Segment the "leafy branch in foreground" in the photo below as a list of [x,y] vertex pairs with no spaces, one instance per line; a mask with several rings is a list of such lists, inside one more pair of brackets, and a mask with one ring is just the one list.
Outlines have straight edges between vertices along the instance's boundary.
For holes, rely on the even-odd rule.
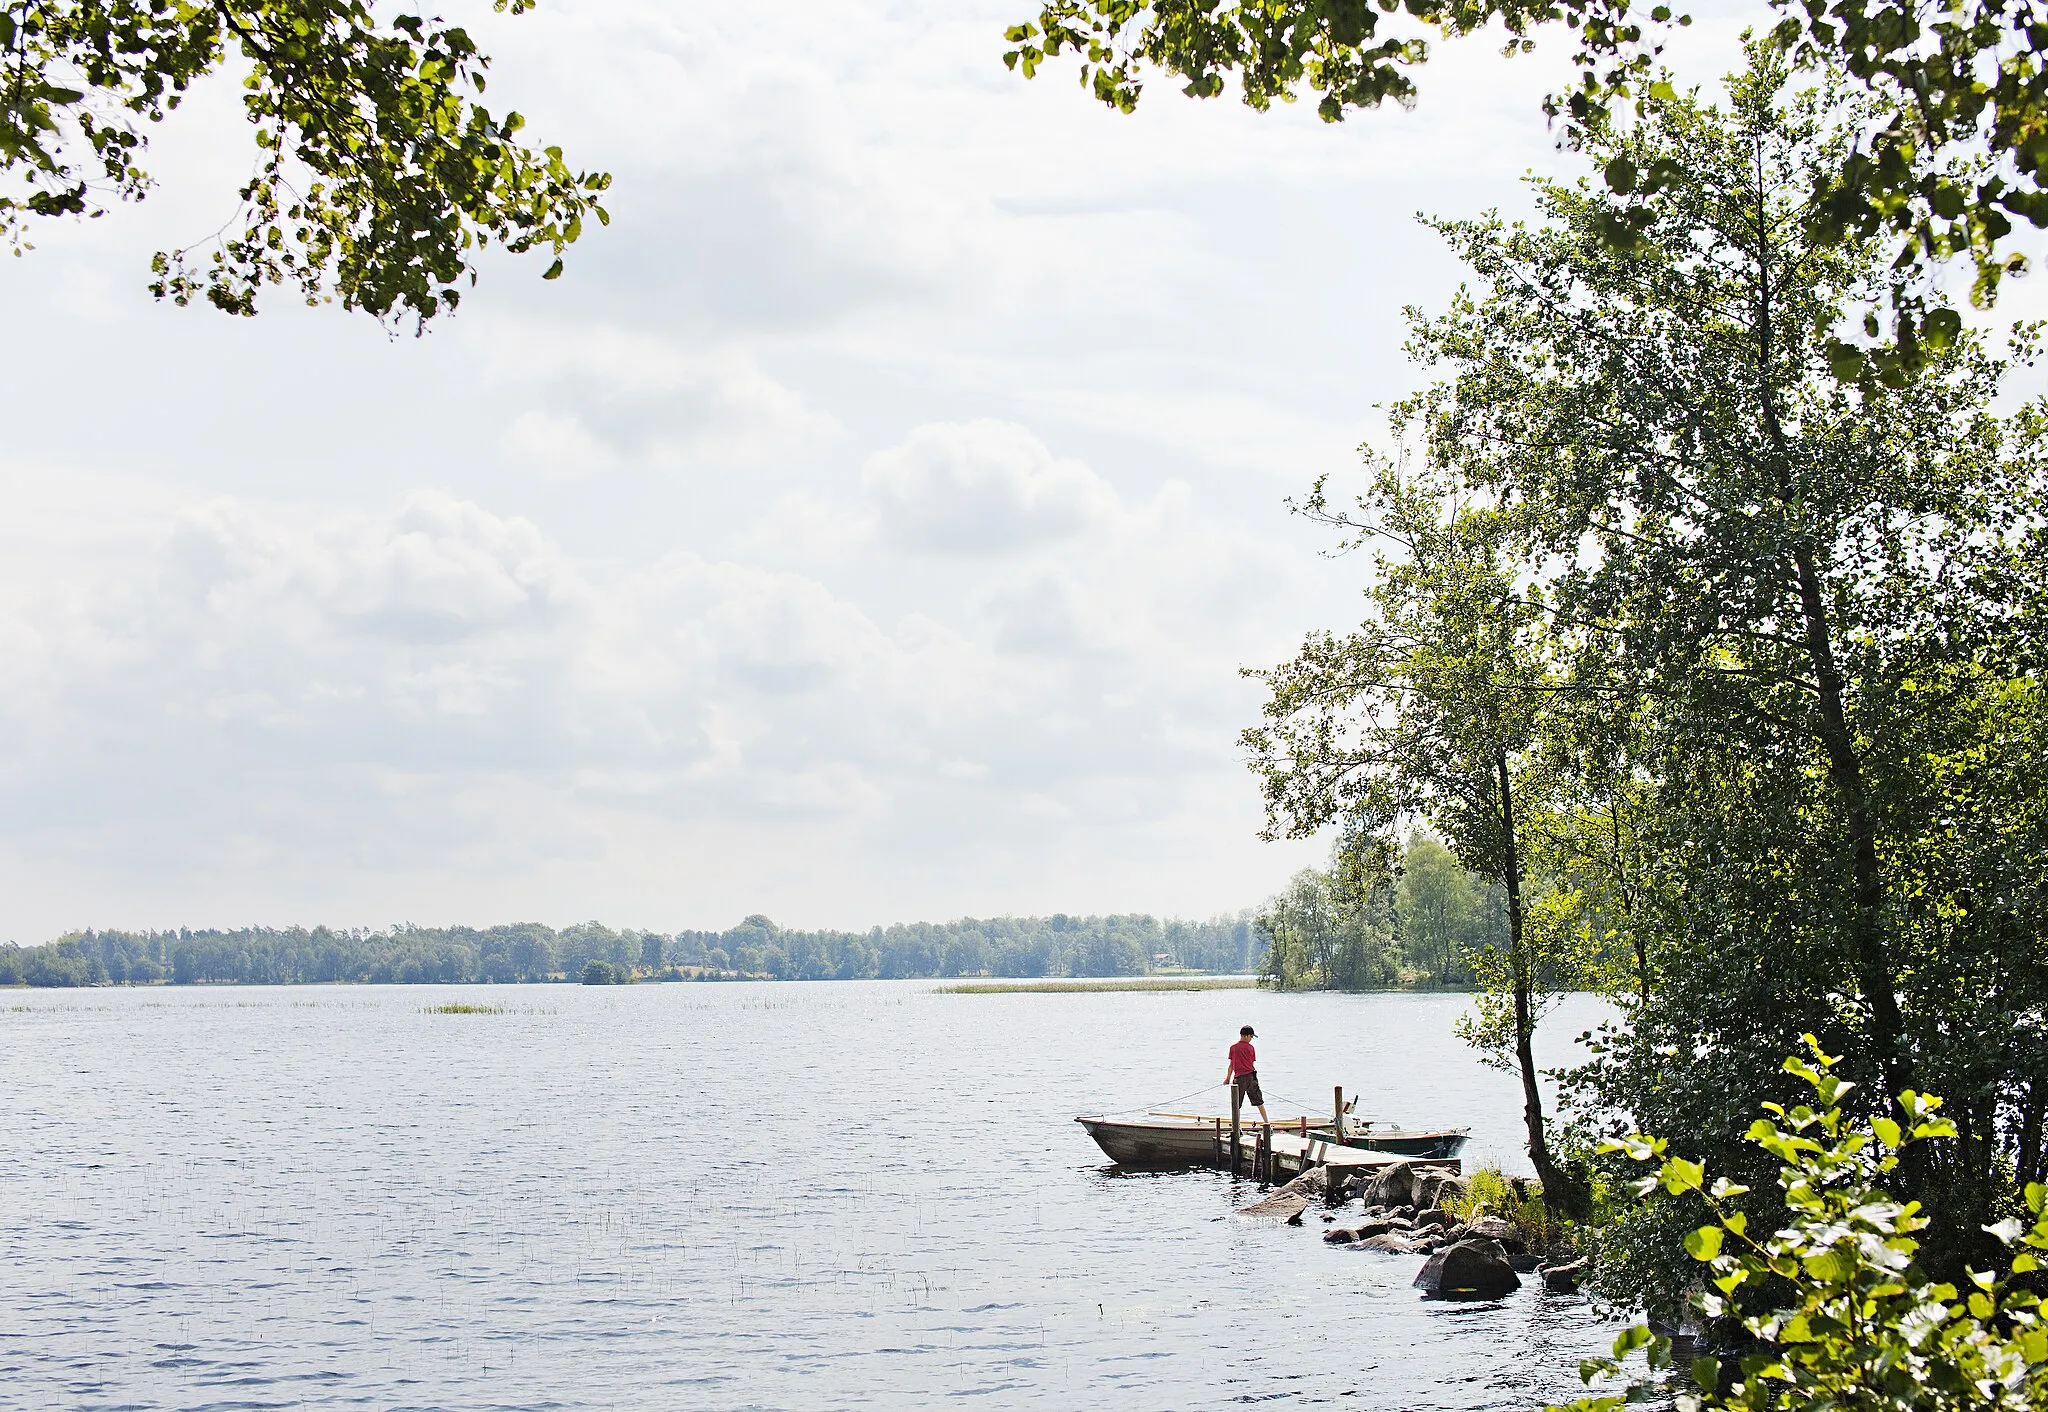
[[[1658,1169],[1637,1183],[1638,1195],[1698,1199],[1715,1218],[1686,1237],[1686,1252],[1706,1270],[1711,1289],[1697,1297],[1697,1310],[1709,1320],[1737,1316],[1745,1295],[1789,1289],[1789,1298],[1764,1311],[1739,1313],[1739,1324],[1757,1345],[1737,1358],[1698,1357],[1689,1366],[1692,1386],[1676,1393],[1678,1412],[1718,1409],[1954,1412],[2048,1406],[2048,1333],[2039,1296],[2027,1286],[2048,1249],[2048,1217],[2041,1183],[2030,1183],[2023,1196],[2033,1224],[2010,1217],[1985,1230],[2011,1254],[2006,1276],[1970,1271],[1960,1286],[1928,1280],[1916,1267],[1917,1233],[1930,1224],[1916,1201],[1899,1202],[1878,1185],[1913,1144],[1958,1136],[1954,1123],[1937,1115],[1943,1100],[1908,1090],[1898,1097],[1903,1121],[1883,1116],[1861,1125],[1845,1124],[1840,1100],[1855,1086],[1831,1074],[1836,1062],[1808,1035],[1815,1062],[1788,1058],[1783,1069],[1812,1085],[1822,1107],[1763,1105],[1773,1116],[1754,1123],[1749,1139],[1783,1162],[1779,1179],[1790,1218],[1783,1228],[1761,1239],[1752,1236],[1739,1200],[1750,1189],[1721,1177],[1709,1182],[1703,1164],[1669,1154],[1664,1139],[1636,1136],[1609,1146]],[[1581,1371],[1589,1385],[1621,1375],[1621,1360],[1641,1350],[1653,1372],[1672,1368],[1672,1341],[1639,1324],[1616,1338],[1613,1358],[1587,1360]],[[1624,1393],[1580,1398],[1570,1412],[1602,1412],[1649,1400],[1652,1386],[1636,1381]]]
[[[200,297],[227,312],[251,315],[264,285],[292,285],[306,299],[423,323],[456,307],[483,247],[553,255],[544,277],[554,279],[588,218],[610,220],[597,198],[611,184],[609,174],[571,170],[558,147],[525,145],[521,114],[495,115],[480,103],[490,62],[464,29],[403,13],[380,25],[367,0],[0,0],[0,237],[21,255],[33,218],[102,215],[110,202],[141,200],[153,183],[139,162],[150,125],[164,120],[197,81],[227,66],[241,70],[246,118],[254,129],[258,165],[237,194],[240,213],[200,246],[156,254],[151,292],[181,305]],[[497,12],[524,13],[536,0],[493,0]]]
[[[1884,104],[1886,115],[1815,179],[1810,227],[1829,241],[1887,237],[1895,249],[1892,342],[1880,351],[1915,369],[1923,338],[1950,339],[1959,319],[1931,282],[1937,266],[1955,256],[1975,262],[1974,303],[1992,303],[2003,277],[2027,266],[2010,241],[2018,225],[2048,226],[2048,10],[2031,0],[1773,0],[1755,16],[1775,47],[1806,67],[1850,73]],[[1245,102],[1259,111],[1309,92],[1325,122],[1388,100],[1411,106],[1431,38],[1460,38],[1498,24],[1510,53],[1532,49],[1538,29],[1562,26],[1577,41],[1575,85],[1545,102],[1576,142],[1678,96],[1656,66],[1662,35],[1690,20],[1661,0],[1299,0],[1042,0],[1037,17],[1008,28],[1005,64],[1030,78],[1049,58],[1077,54],[1083,88],[1119,112],[1134,110],[1150,70],[1182,78],[1188,97],[1215,97],[1235,74]],[[1607,169],[1609,186],[1647,211],[1678,175],[1624,164]]]

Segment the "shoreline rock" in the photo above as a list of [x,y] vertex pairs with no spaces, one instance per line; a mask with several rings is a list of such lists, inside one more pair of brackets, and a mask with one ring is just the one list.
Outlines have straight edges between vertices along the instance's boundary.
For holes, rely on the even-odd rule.
[[1495,1240],[1467,1237],[1436,1251],[1415,1278],[1414,1285],[1431,1298],[1484,1300],[1500,1298],[1521,1287],[1521,1280],[1509,1263],[1508,1254]]

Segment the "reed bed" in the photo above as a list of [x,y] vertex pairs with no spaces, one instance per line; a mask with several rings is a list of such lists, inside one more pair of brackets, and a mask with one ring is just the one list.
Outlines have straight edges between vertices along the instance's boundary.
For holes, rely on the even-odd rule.
[[492,1005],[452,1002],[438,1005],[423,1007],[422,1013],[429,1014],[456,1015],[501,1015],[507,1013],[505,1007]]
[[937,987],[936,994],[1003,994],[1022,993],[1045,994],[1154,991],[1177,992],[1253,989],[1259,984],[1255,977],[1201,976],[1197,977],[1155,977],[1065,980],[1061,979],[963,983]]

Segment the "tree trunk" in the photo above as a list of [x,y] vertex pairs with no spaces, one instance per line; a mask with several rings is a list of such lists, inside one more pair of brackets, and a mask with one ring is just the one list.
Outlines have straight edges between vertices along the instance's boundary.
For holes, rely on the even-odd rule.
[[1533,969],[1525,940],[1519,849],[1514,819],[1512,786],[1505,752],[1497,752],[1495,761],[1503,833],[1502,880],[1506,892],[1510,966],[1513,991],[1516,1057],[1522,1086],[1529,1154],[1542,1188],[1546,1206],[1559,1214],[1572,1214],[1577,1206],[1548,1149],[1544,1112],[1533,1051]]
[[1851,936],[1858,979],[1869,1009],[1870,1040],[1888,1099],[1893,1099],[1911,1083],[1911,1066],[1902,1044],[1903,1027],[1885,941],[1883,916],[1884,882],[1876,845],[1876,829],[1852,732],[1846,718],[1842,677],[1837,665],[1811,546],[1801,543],[1794,552],[1807,649],[1818,689],[1817,733],[1827,758],[1829,777],[1841,803],[1851,851],[1853,910]]
[[[1885,1091],[1882,1099],[1893,1100],[1911,1081],[1911,1065],[1903,1047],[1903,1028],[1884,932],[1884,885],[1866,784],[1844,704],[1844,681],[1838,664],[1817,565],[1816,542],[1811,527],[1800,525],[1792,549],[1805,649],[1818,696],[1817,734],[1827,759],[1829,778],[1842,806],[1852,861],[1852,962],[1869,1011],[1869,1039]],[[1774,477],[1780,501],[1796,523],[1800,512],[1799,496],[1791,475],[1792,455],[1778,411],[1774,364],[1776,343],[1769,227],[1760,198],[1756,212],[1758,274],[1756,324],[1761,421],[1776,461]]]
[[2015,1166],[2018,1181],[2023,1190],[2027,1182],[2048,1179],[2048,1156],[2043,1150],[2044,1092],[2044,1080],[2036,1077],[2027,1085],[2027,1098],[2021,1107],[2022,1119],[2018,1135]]

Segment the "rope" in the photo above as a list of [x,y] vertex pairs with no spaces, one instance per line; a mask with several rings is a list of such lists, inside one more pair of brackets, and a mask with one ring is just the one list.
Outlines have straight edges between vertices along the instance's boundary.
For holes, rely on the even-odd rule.
[[1190,1099],[1201,1096],[1216,1089],[1229,1087],[1228,1083],[1218,1083],[1178,1097],[1166,1099],[1121,1110],[1110,1110],[1102,1116],[1118,1116],[1134,1113],[1147,1113],[1183,1103]]
[[[1292,1099],[1275,1091],[1269,1091],[1269,1097],[1274,1100],[1273,1106],[1293,1106],[1299,1108],[1304,1114],[1314,1111],[1311,1106],[1304,1101]],[[1370,1126],[1373,1120],[1364,1118],[1356,1118],[1355,1121]]]

